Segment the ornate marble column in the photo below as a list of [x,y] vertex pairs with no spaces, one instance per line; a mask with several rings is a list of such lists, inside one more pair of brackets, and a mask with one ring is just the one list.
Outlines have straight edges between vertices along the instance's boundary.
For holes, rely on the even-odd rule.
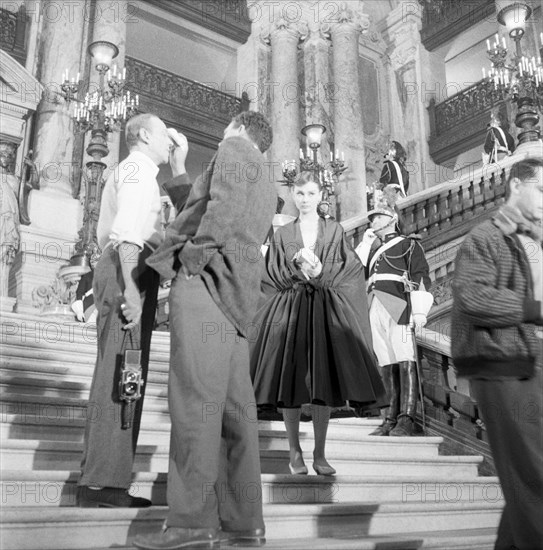
[[[272,169],[271,173],[274,181],[282,179],[281,164],[284,160],[294,160],[299,158],[299,138],[300,134],[299,103],[302,92],[302,88],[298,80],[298,43],[305,38],[307,30],[303,24],[289,22],[281,16],[262,31],[262,39],[271,46],[271,80],[269,88],[271,109],[271,122],[274,132],[274,136],[270,159]],[[286,202],[282,213],[289,214],[296,213],[287,188],[279,187],[279,193]]]
[[[45,92],[38,109],[34,147],[34,159],[41,176],[41,190],[32,193],[30,200],[30,216],[35,227],[70,238],[76,235],[81,217],[79,202],[73,198],[73,190],[78,174],[73,162],[74,133],[69,108],[59,95],[62,76],[66,69],[71,77],[84,79],[84,75],[81,65],[81,52],[86,46],[83,42],[84,29],[89,20],[90,1],[84,0],[64,4],[51,0],[45,0],[41,5],[42,27],[39,48],[40,53],[36,77],[45,86]],[[62,210],[62,216],[52,214]]]
[[70,2],[45,1],[32,3],[34,25],[36,42],[31,51],[39,52],[35,65],[29,58],[26,65],[35,70],[35,77],[44,86],[34,123],[35,128],[33,145],[24,149],[32,149],[36,172],[39,182],[29,194],[28,207],[29,225],[22,225],[20,248],[12,268],[14,280],[10,282],[10,295],[12,287],[17,298],[16,311],[36,313],[31,300],[34,288],[54,281],[60,267],[67,264],[71,256],[82,217],[81,204],[72,194],[79,174],[73,159],[74,135],[69,108],[60,96],[62,75],[67,69],[74,80],[80,73],[80,79],[84,79],[84,71],[81,63],[82,51],[86,46],[84,36],[90,20],[90,0],[77,0]]
[[438,183],[442,180],[442,174],[431,158],[429,152],[428,140],[430,133],[428,110],[429,100],[442,90],[444,83],[441,76],[433,73],[430,56],[421,43],[420,34],[422,11],[409,9],[401,3],[397,8],[391,11],[387,18],[387,22],[390,65],[389,66],[391,85],[391,138],[400,142],[407,151],[407,167],[410,173],[409,195]]
[[330,71],[329,54],[331,46],[329,28],[327,24],[322,25],[318,21],[316,25],[310,25],[310,31],[309,36],[303,44],[303,51],[305,86],[303,98],[305,109],[305,121],[303,125],[314,124],[323,124],[327,129],[327,133],[323,137],[320,153],[324,162],[328,160],[330,151],[329,142],[332,138],[333,132],[333,125],[331,109],[331,101],[333,97],[333,86],[330,80]]
[[335,134],[335,148],[343,152],[348,169],[343,175],[339,187],[337,214],[340,221],[361,213],[366,210],[366,178],[364,137],[359,85],[359,38],[361,32],[369,27],[369,17],[361,11],[362,1],[341,3],[335,22],[330,24],[330,33],[332,38],[334,95],[333,101]]

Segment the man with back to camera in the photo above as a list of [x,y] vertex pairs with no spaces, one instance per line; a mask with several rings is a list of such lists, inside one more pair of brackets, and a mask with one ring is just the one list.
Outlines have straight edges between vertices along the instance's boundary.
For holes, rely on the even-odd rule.
[[166,278],[174,278],[169,298],[171,343],[169,389],[169,403],[172,426],[167,494],[169,510],[162,534],[137,537],[134,543],[138,548],[172,550],[201,545],[212,548],[223,538],[232,544],[247,544],[259,546],[265,543],[256,406],[249,371],[248,331],[256,311],[264,262],[260,250],[270,229],[277,202],[276,187],[264,167],[264,154],[272,142],[272,131],[266,119],[258,112],[242,112],[234,118],[224,132],[224,139],[206,171],[193,185],[185,208],[168,227],[164,244],[148,259],[148,264]]
[[543,550],[543,321],[542,223],[543,219],[543,158],[520,160],[512,166],[507,179],[507,200],[492,220],[484,221],[473,229],[463,242],[456,258],[453,285],[452,330],[452,358],[458,375],[470,379],[472,394],[481,413],[505,500],[505,505],[499,527],[495,549]]
[[[140,114],[127,121],[125,135],[130,154],[110,175],[104,187],[96,236],[102,253],[94,271],[93,292],[98,313],[97,318],[98,355],[90,392],[82,462],[82,473],[78,489],[78,504],[82,507],[144,507],[152,505],[149,499],[128,495],[142,411],[144,386],[140,388],[141,398],[134,403],[134,414],[130,427],[122,427],[124,404],[120,399],[119,372],[125,349],[141,349],[141,369],[143,381],[147,378],[150,344],[156,309],[158,282],[158,274],[145,264],[145,259],[162,242],[160,193],[156,178],[160,165],[168,162],[172,142],[165,125],[156,115]],[[184,169],[184,161],[188,148],[182,135],[176,138],[181,145],[171,157],[171,163],[174,174]],[[174,181],[170,186],[172,198],[176,196],[174,191],[177,187]]]

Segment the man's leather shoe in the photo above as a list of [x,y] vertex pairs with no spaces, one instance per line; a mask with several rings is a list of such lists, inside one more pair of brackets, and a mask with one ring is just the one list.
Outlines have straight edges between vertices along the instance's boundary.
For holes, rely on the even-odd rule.
[[369,434],[371,436],[388,436],[393,429],[396,425],[396,421],[391,419],[386,418],[383,424]]
[[265,529],[261,528],[238,531],[221,531],[220,536],[221,540],[225,542],[230,546],[259,547],[264,546],[266,542],[265,535]]
[[395,427],[390,431],[389,436],[404,437],[413,436],[415,432],[415,424],[414,419],[409,416],[405,415],[401,415],[398,417],[398,421]]
[[136,537],[133,544],[138,548],[146,550],[181,550],[191,548],[206,548],[211,549],[219,546],[220,542],[216,529],[208,528],[193,529],[189,528],[166,527],[160,534],[150,535],[141,535]]
[[131,496],[126,489],[106,487],[99,489],[92,489],[86,486],[79,486],[77,493],[77,503],[79,507],[86,508],[97,508],[104,507],[109,508],[122,507],[137,508],[148,507],[152,504],[150,500],[144,498]]

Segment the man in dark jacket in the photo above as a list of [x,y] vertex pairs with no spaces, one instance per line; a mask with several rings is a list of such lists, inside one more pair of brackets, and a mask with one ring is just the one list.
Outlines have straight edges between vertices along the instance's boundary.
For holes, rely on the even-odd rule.
[[542,281],[543,159],[523,159],[512,166],[507,182],[509,197],[494,218],[479,225],[464,240],[456,259],[453,287],[452,332],[452,356],[458,375],[471,379],[471,389],[482,415],[506,502],[499,529],[496,549],[534,550],[543,548],[543,395],[542,374],[543,340]]
[[169,300],[171,341],[170,372],[168,395],[172,427],[167,495],[169,508],[165,530],[159,535],[136,538],[135,546],[146,549],[175,549],[195,545],[214,545],[219,542],[219,533],[231,543],[260,545],[265,542],[262,509],[258,429],[255,400],[249,372],[248,332],[257,307],[264,264],[261,249],[271,226],[277,202],[275,186],[264,166],[263,154],[271,145],[272,131],[264,116],[255,112],[244,112],[235,117],[224,133],[224,139],[206,172],[194,183],[184,209],[168,227],[164,242],[148,260],[148,264],[166,278],[173,278]]

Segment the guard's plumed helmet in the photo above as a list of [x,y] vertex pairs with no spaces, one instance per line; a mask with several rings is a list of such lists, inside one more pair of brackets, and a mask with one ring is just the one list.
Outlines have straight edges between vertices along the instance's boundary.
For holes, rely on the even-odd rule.
[[376,215],[386,215],[391,217],[396,222],[398,222],[398,214],[396,208],[395,209],[398,192],[390,186],[386,186],[381,190],[375,190],[374,194],[375,198],[375,206],[367,215],[369,220],[371,221],[372,217]]

